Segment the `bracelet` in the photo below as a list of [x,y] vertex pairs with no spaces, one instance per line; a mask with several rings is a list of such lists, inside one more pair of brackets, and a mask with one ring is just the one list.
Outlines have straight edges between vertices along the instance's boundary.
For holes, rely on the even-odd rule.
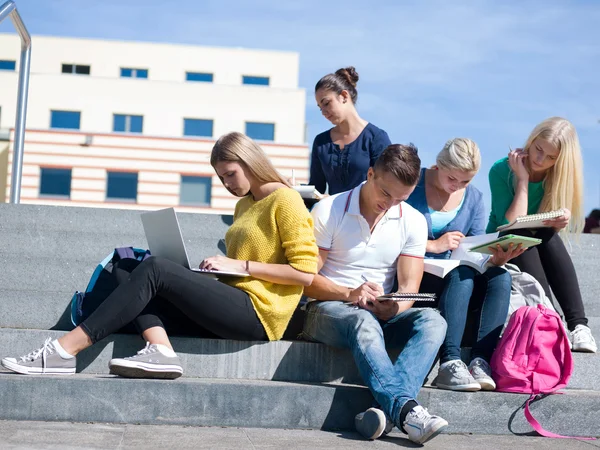
[[248,274],[250,274],[249,267],[249,260],[246,260],[245,269]]

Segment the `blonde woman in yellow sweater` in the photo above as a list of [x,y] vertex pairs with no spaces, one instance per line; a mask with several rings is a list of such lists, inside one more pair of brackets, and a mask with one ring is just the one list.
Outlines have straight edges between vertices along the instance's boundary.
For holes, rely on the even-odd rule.
[[242,133],[230,133],[220,138],[212,149],[211,164],[225,187],[234,195],[241,198],[235,207],[234,221],[226,235],[227,256],[214,256],[205,259],[199,267],[221,270],[246,271],[249,276],[222,283],[167,260],[153,257],[141,263],[121,285],[79,326],[57,340],[48,339],[41,348],[19,358],[4,358],[1,365],[15,372],[26,374],[75,374],[77,353],[132,322],[147,342],[146,347],[133,357],[113,359],[109,364],[110,372],[120,376],[154,378],[178,378],[183,372],[180,361],[169,340],[163,318],[179,314],[182,322],[171,327],[176,332],[185,327],[184,320],[191,321],[198,335],[240,340],[276,340],[281,338],[305,287],[311,284],[317,269],[318,252],[313,231],[313,221],[300,196],[276,171],[260,147]]

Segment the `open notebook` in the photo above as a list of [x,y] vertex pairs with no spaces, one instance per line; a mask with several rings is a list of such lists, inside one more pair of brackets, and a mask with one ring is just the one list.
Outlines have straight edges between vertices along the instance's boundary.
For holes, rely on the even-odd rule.
[[523,216],[518,217],[508,224],[502,225],[496,228],[498,232],[520,229],[528,229],[543,228],[547,226],[542,222],[557,218],[565,214],[563,209],[558,210],[554,211]]
[[320,199],[324,197],[319,191],[317,191],[314,185],[296,185],[292,188],[300,193],[301,197],[307,199]]
[[462,239],[458,248],[452,251],[450,259],[424,259],[424,271],[439,277],[443,278],[452,270],[460,265],[466,265],[472,267],[482,274],[487,268],[487,263],[491,256],[484,254],[470,251],[471,248],[481,245],[494,240],[498,238],[498,233],[490,233],[477,236],[470,236]]

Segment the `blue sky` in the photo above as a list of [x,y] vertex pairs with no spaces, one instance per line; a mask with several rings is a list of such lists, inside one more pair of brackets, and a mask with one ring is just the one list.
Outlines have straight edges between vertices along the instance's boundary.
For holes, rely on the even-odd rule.
[[[272,49],[294,51],[300,53],[300,86],[307,90],[307,119],[310,143],[316,134],[330,127],[316,107],[313,96],[314,85],[321,76],[343,66],[354,65],[360,74],[358,109],[363,118],[386,130],[394,143],[414,142],[419,148],[423,163],[429,166],[447,139],[460,136],[473,138],[479,145],[483,156],[482,169],[473,182],[488,197],[487,172],[492,163],[506,154],[509,146],[521,146],[532,128],[547,116],[559,115],[570,119],[577,127],[582,145],[585,166],[586,212],[600,205],[600,3],[594,0],[532,1],[500,1],[494,0],[448,1],[439,0],[383,1],[264,0],[244,1],[214,0],[165,2],[152,0],[107,0],[101,1],[61,0],[15,0],[30,33],[36,34]],[[2,23],[0,31],[13,31],[11,23]]]

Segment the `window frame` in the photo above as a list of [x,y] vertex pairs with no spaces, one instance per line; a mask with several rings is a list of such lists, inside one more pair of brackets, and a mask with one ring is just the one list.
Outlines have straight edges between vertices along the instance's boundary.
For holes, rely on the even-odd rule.
[[[136,204],[138,203],[139,187],[139,171],[115,170],[106,170],[106,183],[105,198],[105,202],[110,203],[129,203]],[[115,174],[120,175],[126,174],[131,175],[135,175],[135,198],[123,197],[113,197],[109,196],[109,191],[110,181],[111,175]]]
[[[212,199],[212,180],[213,176],[205,174],[184,174],[180,174],[179,204],[181,206],[211,207]],[[203,179],[208,181],[208,196],[207,194],[208,202],[188,201],[183,201],[182,195],[183,191],[184,182],[184,178],[188,178]]]
[[[50,109],[50,129],[65,130],[81,130],[81,111],[59,110]],[[77,127],[63,127],[53,126],[54,120],[55,119],[54,114],[56,113],[63,113],[78,114],[77,125]]]
[[[242,75],[242,85],[263,86],[270,86],[270,76],[248,75]],[[262,80],[266,80],[266,83],[262,82],[259,81]]]
[[[136,114],[129,114],[113,113],[113,130],[112,128],[113,133],[118,133],[139,134],[143,134],[144,115]],[[132,118],[137,118],[141,119],[141,129],[138,131],[131,131]],[[116,121],[117,117],[122,117],[125,119],[124,124],[124,130],[116,130]]]
[[[43,199],[63,199],[70,200],[72,191],[72,167],[60,167],[44,166],[40,166],[39,179],[38,198]],[[56,172],[60,171],[64,172],[68,172],[68,178],[69,176],[68,185],[68,194],[47,193],[43,193],[42,190],[44,174],[44,171],[52,171]]]
[[[276,130],[276,123],[274,122],[260,122],[250,121],[246,121],[244,122],[245,126],[245,132],[244,134],[252,139],[257,141],[268,142],[275,142]],[[248,133],[248,126],[249,124],[254,125],[272,125],[272,138],[270,139],[266,139],[262,138],[254,137],[249,134]]]
[[[213,73],[205,72],[194,72],[186,71],[185,75],[186,81],[187,82],[209,83],[213,83],[214,81],[214,75]],[[205,76],[210,76],[210,80],[206,79],[192,79],[191,80],[190,75],[197,75],[202,76],[207,75]]]
[[[206,119],[196,118],[184,117],[183,120],[183,136],[185,137],[200,138],[213,138],[214,136],[214,119]],[[209,135],[187,134],[186,133],[186,123],[187,121],[210,122],[211,124],[211,134]]]
[[[148,79],[149,77],[149,69],[140,68],[126,67],[120,67],[120,78],[125,78],[144,79]],[[127,71],[131,71],[131,75],[124,75],[123,72],[129,70]],[[138,75],[140,71],[144,73],[144,76],[140,76]]]

